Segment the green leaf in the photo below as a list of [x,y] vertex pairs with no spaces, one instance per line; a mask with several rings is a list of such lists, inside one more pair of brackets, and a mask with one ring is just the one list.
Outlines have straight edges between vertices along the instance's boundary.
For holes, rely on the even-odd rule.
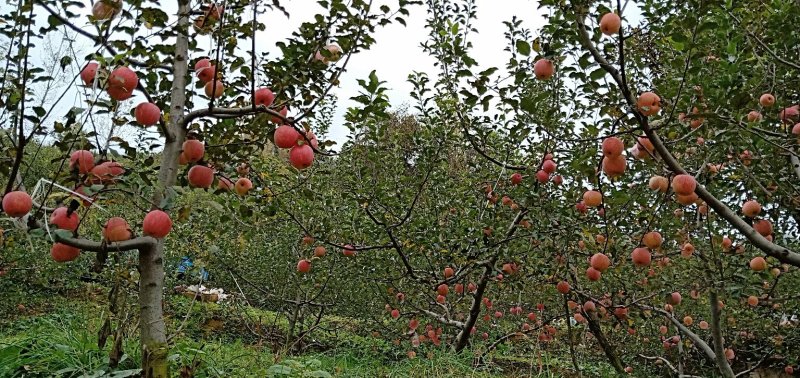
[[531,52],[531,47],[529,43],[523,40],[518,40],[516,43],[516,48],[519,53],[525,56],[529,56]]

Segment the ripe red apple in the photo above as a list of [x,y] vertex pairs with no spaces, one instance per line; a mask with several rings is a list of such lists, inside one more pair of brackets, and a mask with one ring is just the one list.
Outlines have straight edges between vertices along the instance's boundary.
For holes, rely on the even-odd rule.
[[2,201],[2,209],[10,218],[19,218],[29,213],[32,208],[32,199],[28,194],[22,191],[12,191],[3,196]]
[[93,61],[86,64],[80,73],[80,77],[85,85],[89,86],[93,85],[97,72],[99,68],[99,64]]
[[85,150],[78,150],[73,152],[70,156],[70,164],[69,166],[71,170],[77,168],[78,172],[83,175],[89,173],[93,169],[95,165],[94,158],[93,154],[89,151]]
[[649,188],[654,191],[658,191],[664,193],[666,192],[669,186],[669,182],[667,178],[662,176],[658,175],[651,177],[648,183]]
[[183,154],[186,159],[190,162],[195,162],[200,161],[203,157],[205,148],[204,143],[198,140],[194,139],[188,139],[183,144]]
[[727,360],[733,360],[735,357],[735,351],[734,353],[733,349],[727,348],[725,349],[724,350],[724,354]]
[[394,319],[398,319],[400,317],[400,313],[399,310],[395,309],[394,308],[391,312],[391,317]]
[[[277,112],[285,119],[288,115],[288,109],[286,106],[282,106],[280,110]],[[282,124],[286,122],[282,119],[276,116],[271,116],[270,121],[277,124]]]
[[541,184],[543,184],[549,181],[549,174],[543,170],[539,170],[538,172],[537,170],[536,177],[537,181]]
[[783,123],[784,122],[797,121],[800,115],[800,105],[795,105],[790,107],[785,108],[779,112],[779,117]]
[[314,250],[314,256],[320,258],[326,255],[326,250],[324,246],[316,246]]
[[603,140],[602,145],[602,151],[605,157],[612,157],[621,155],[624,149],[624,142],[620,139],[616,137],[608,137]]
[[541,58],[534,63],[534,74],[538,80],[546,80],[550,78],[554,73],[554,67],[553,63],[549,59]]
[[765,219],[760,219],[753,222],[753,229],[763,236],[768,236],[772,234],[773,228],[771,222]]
[[229,179],[225,177],[221,176],[218,179],[218,183],[217,188],[221,190],[229,191],[234,188],[234,183]]
[[324,55],[321,51],[317,51],[314,55],[314,60],[319,61],[325,64],[338,61],[341,57],[343,52],[340,46],[336,43],[332,43],[325,46],[324,49],[328,52]]
[[579,201],[581,202],[576,203],[576,210],[581,213],[586,213],[587,211],[587,206],[584,201]]
[[682,301],[682,295],[678,292],[674,292],[668,295],[667,302],[672,305],[679,305]]
[[756,256],[758,257],[753,258],[749,263],[750,268],[755,271],[761,271],[766,270],[768,266],[766,260],[762,257],[760,256]]
[[523,178],[521,174],[519,173],[515,173],[511,175],[510,182],[514,185],[518,185],[522,182]]
[[503,313],[500,311],[495,311],[494,313],[494,317],[499,319],[503,317]]
[[352,245],[348,244],[347,243],[344,247],[342,254],[347,257],[351,257],[355,256],[356,252],[354,247]]
[[659,328],[659,333],[663,334],[667,334],[668,332],[668,327],[663,325],[662,324]]
[[437,288],[437,292],[439,295],[446,296],[449,292],[449,288],[447,284],[440,284]]
[[90,172],[90,182],[97,184],[110,184],[115,182],[117,177],[122,175],[125,173],[125,169],[118,163],[109,161],[110,162],[104,162],[95,166]]
[[134,114],[136,121],[142,125],[147,126],[151,126],[157,124],[161,117],[161,112],[157,105],[153,103],[147,102],[143,102],[138,105],[135,109]]
[[752,123],[753,122],[760,122],[763,118],[762,114],[760,112],[753,110],[754,111],[750,111],[747,115],[747,121]]
[[224,84],[219,80],[214,80],[206,83],[204,89],[206,96],[213,98],[217,98],[223,95],[225,88]]
[[561,175],[557,175],[553,177],[553,183],[556,185],[561,185],[563,182],[563,178]]
[[112,217],[107,221],[102,230],[102,237],[108,242],[118,242],[128,240],[132,238],[132,234],[129,225],[125,219],[118,217]]
[[112,71],[109,76],[106,90],[111,98],[120,101],[132,97],[134,89],[138,86],[138,77],[134,71],[127,67],[121,66]]
[[66,230],[73,231],[77,230],[80,222],[77,212],[73,212],[68,214],[69,210],[67,207],[59,207],[52,212],[49,222],[57,227],[57,228]]
[[602,275],[600,271],[592,267],[589,267],[586,271],[586,277],[591,281],[597,281],[601,278],[601,274]]
[[[648,116],[654,115],[658,113],[660,109],[660,97],[652,92],[644,92],[638,97],[637,102],[637,106],[639,110],[643,115]],[[652,151],[649,148],[648,151]]]
[[303,273],[304,274],[310,272],[311,268],[311,261],[310,261],[306,259],[302,259],[297,263],[297,267],[296,268],[299,273]]
[[758,297],[750,295],[747,299],[747,304],[751,306],[752,307],[754,307],[758,305],[759,301]]
[[311,166],[313,162],[314,158],[314,153],[312,149],[309,145],[305,144],[303,145],[299,145],[291,148],[289,155],[289,160],[291,165],[295,168],[301,170],[305,169]]
[[454,288],[456,293],[459,294],[463,294],[464,290],[464,285],[460,283],[456,283]]
[[570,286],[568,282],[565,281],[561,281],[557,283],[556,287],[558,292],[562,294],[568,294],[570,290]]
[[663,244],[663,239],[660,233],[656,231],[651,231],[644,235],[643,240],[643,244],[651,249],[657,249]]
[[235,191],[241,196],[243,196],[247,194],[253,187],[252,181],[247,178],[240,178],[236,181],[235,186]]
[[214,178],[214,173],[213,169],[205,166],[199,165],[194,165],[188,172],[188,176],[187,176],[190,186],[205,189],[210,188],[213,182]]
[[80,249],[76,248],[60,243],[55,243],[51,248],[51,256],[53,260],[60,263],[72,261],[76,259],[80,254]]
[[583,193],[583,202],[586,206],[591,207],[595,207],[599,206],[602,202],[602,194],[598,191],[590,190]]
[[602,159],[602,169],[605,174],[611,178],[615,178],[621,176],[624,172],[626,168],[627,163],[625,157],[621,155],[611,157],[607,156]]
[[700,329],[705,330],[707,330],[709,327],[709,323],[705,321],[700,321],[698,325]]
[[274,102],[275,96],[273,92],[268,88],[260,88],[255,91],[254,96],[254,104],[257,106],[263,106],[268,107]]
[[698,200],[698,196],[695,192],[691,194],[686,196],[680,194],[676,195],[676,201],[683,205],[688,206],[693,204]]
[[674,192],[680,195],[684,196],[688,196],[694,193],[697,185],[695,178],[693,176],[686,174],[679,174],[674,177],[671,185]]
[[732,241],[729,237],[725,236],[726,237],[723,237],[721,245],[722,245],[722,249],[726,251],[732,246]]
[[196,63],[195,70],[196,74],[199,80],[205,83],[211,82],[216,76],[216,66],[211,64],[208,59],[202,59]]
[[591,267],[601,272],[605,272],[610,265],[611,262],[607,255],[601,253],[597,253],[590,257],[590,263]]
[[443,304],[446,302],[446,298],[445,296],[440,294],[441,295],[437,295],[436,300],[438,303]]
[[650,264],[652,256],[650,252],[647,248],[639,247],[634,249],[631,255],[631,259],[636,266],[646,266]]
[[474,283],[470,282],[467,287],[469,292],[475,292],[477,290],[477,286]]
[[542,170],[547,173],[550,174],[554,173],[556,171],[557,167],[556,163],[552,160],[545,160],[542,166]]
[[315,151],[320,149],[319,148],[319,143],[313,131],[309,130],[306,134],[306,138],[307,138],[310,145]]
[[301,134],[293,127],[289,125],[283,125],[276,128],[274,135],[274,141],[276,146],[280,148],[291,148],[297,145],[298,141],[303,140]]
[[792,134],[795,135],[800,135],[800,123],[798,123],[794,125],[791,131]]
[[163,238],[168,235],[172,228],[172,222],[169,216],[166,212],[159,210],[152,210],[143,218],[143,232],[144,234],[158,239]]
[[614,315],[618,318],[623,320],[627,318],[628,313],[628,309],[625,307],[618,307],[614,309]]
[[453,276],[454,275],[454,271],[453,268],[449,267],[446,267],[444,270],[444,276],[445,278],[449,278]]
[[592,312],[596,311],[596,306],[594,302],[590,300],[588,301],[586,301],[583,306],[583,310],[588,313],[588,312]]
[[682,247],[681,251],[681,255],[684,257],[691,257],[695,249],[693,245],[692,244],[687,242]]
[[603,15],[600,21],[600,29],[603,34],[608,35],[613,35],[618,33],[620,29],[621,25],[621,20],[619,16],[612,12],[610,12]]
[[775,98],[772,94],[766,93],[764,95],[763,93],[759,99],[759,103],[760,103],[762,107],[767,108],[772,107],[775,103]]

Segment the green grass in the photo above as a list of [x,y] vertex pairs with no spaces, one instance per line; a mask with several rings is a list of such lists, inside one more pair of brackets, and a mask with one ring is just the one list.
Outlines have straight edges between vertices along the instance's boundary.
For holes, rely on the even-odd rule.
[[[393,345],[389,340],[361,335],[344,329],[335,334],[318,333],[314,337],[327,345],[323,352],[311,352],[298,356],[288,355],[283,348],[254,342],[254,337],[232,320],[221,330],[209,333],[201,324],[212,317],[224,317],[240,310],[214,304],[195,303],[189,321],[174,341],[169,357],[173,374],[177,377],[181,369],[190,369],[195,377],[426,377],[557,377],[570,376],[571,366],[568,359],[545,353],[534,359],[533,354],[511,348],[508,353],[497,353],[486,367],[474,368],[471,353],[454,354],[445,348],[422,347],[417,350],[417,358],[406,357],[407,347]],[[5,320],[0,323],[0,377],[98,377],[102,376],[117,377],[131,376],[138,371],[139,345],[134,333],[125,339],[121,363],[115,368],[109,367],[108,353],[113,339],[101,350],[97,345],[97,334],[107,307],[94,299],[54,297],[40,303],[42,311],[30,310],[29,315]],[[181,297],[170,297],[168,307],[168,329],[175,331],[182,320],[191,302]],[[247,308],[247,318],[282,329],[287,327],[285,319],[269,311]],[[613,371],[602,362],[581,366],[585,377],[613,377]],[[332,317],[325,322],[340,324],[351,320]],[[38,305],[31,299],[29,307],[35,309]]]

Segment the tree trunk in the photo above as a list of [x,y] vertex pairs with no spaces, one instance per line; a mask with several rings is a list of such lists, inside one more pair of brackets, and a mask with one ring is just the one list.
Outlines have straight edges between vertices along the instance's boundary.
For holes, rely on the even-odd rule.
[[620,375],[625,374],[623,364],[615,350],[614,346],[607,339],[602,331],[601,326],[594,314],[590,314],[586,317],[590,331],[594,336],[612,366]]
[[[142,377],[151,378],[165,378],[169,376],[168,361],[168,347],[162,306],[164,275],[164,240],[159,240],[155,247],[139,250],[139,262],[140,282],[139,291],[142,361]],[[188,48],[189,4],[188,0],[178,0],[179,5],[177,30],[169,113],[169,122],[166,128],[165,143],[158,178],[158,185],[153,196],[153,207],[158,206],[165,195],[165,191],[176,183],[179,168],[178,159],[186,133],[181,124],[185,111],[188,64]]]
[[140,274],[139,293],[141,336],[142,360],[143,377],[164,378],[168,377],[168,364],[167,360],[168,350],[165,327],[162,310],[162,293],[164,276],[163,261],[163,243],[159,243],[156,247],[139,250],[139,264]]
[[712,319],[711,326],[714,350],[716,357],[716,363],[722,375],[727,378],[733,378],[735,375],[725,356],[722,333],[720,322],[720,308],[716,288],[712,288],[710,291],[709,297],[711,304],[711,311]]

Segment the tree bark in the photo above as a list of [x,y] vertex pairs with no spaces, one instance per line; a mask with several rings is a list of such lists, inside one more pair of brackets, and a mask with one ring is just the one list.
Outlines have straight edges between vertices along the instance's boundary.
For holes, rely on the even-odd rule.
[[623,365],[613,345],[607,339],[602,331],[601,326],[594,314],[587,314],[587,322],[591,333],[592,333],[614,369],[619,375],[625,374]]
[[712,288],[709,295],[712,319],[711,326],[714,350],[716,355],[716,363],[722,375],[727,378],[734,378],[735,375],[725,355],[720,320],[720,308],[716,288]]
[[[151,378],[165,378],[169,377],[168,349],[162,304],[163,298],[164,268],[164,242],[162,238],[151,248],[141,249],[139,253],[139,264],[140,280],[139,293],[142,359],[142,377]],[[170,102],[169,121],[166,130],[165,143],[158,175],[158,185],[153,196],[153,208],[157,207],[165,196],[166,190],[175,185],[179,169],[178,160],[186,132],[181,123],[185,113],[187,79],[188,73],[188,34],[190,9],[188,0],[178,0],[179,7]]]

